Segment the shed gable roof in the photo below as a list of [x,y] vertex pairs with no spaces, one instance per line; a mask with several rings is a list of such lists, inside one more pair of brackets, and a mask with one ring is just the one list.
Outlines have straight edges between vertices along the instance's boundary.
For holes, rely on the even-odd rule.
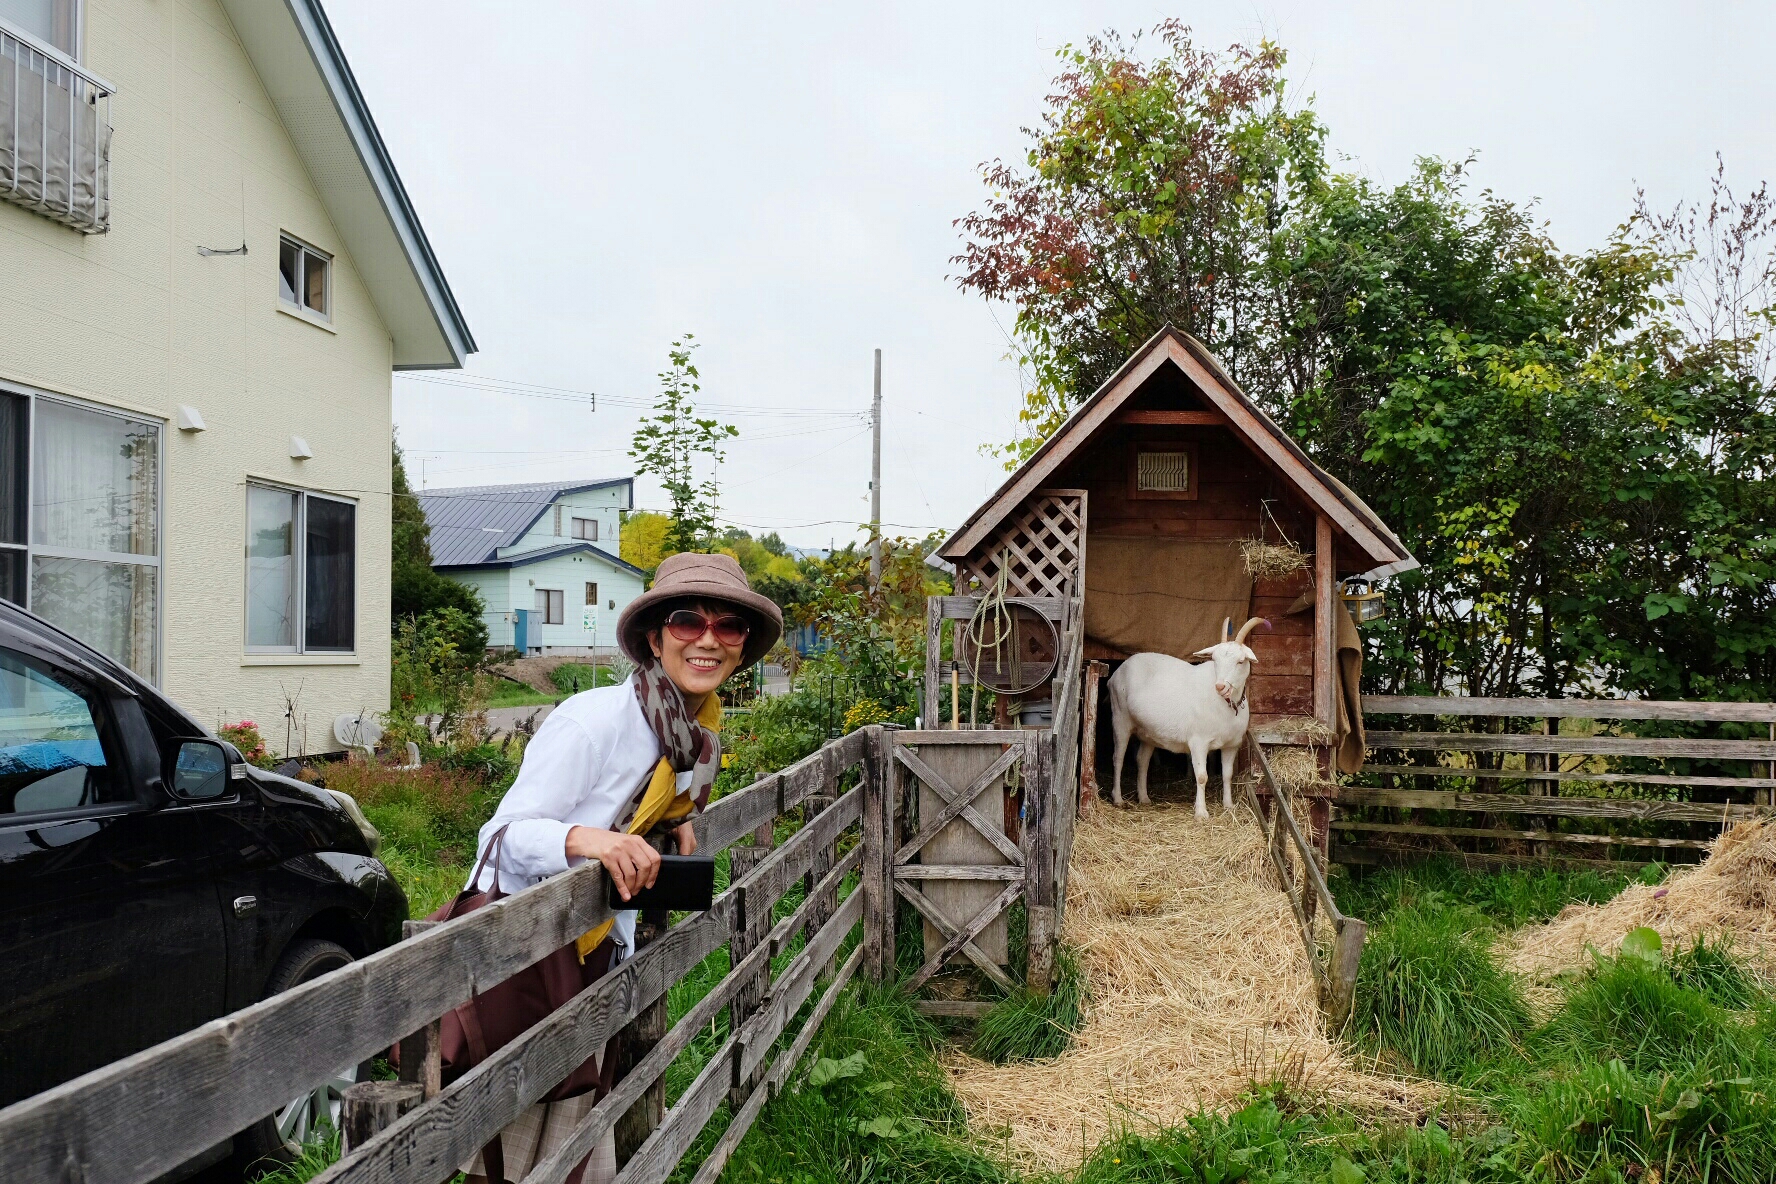
[[392,337],[394,369],[456,368],[477,348],[319,0],[220,0],[353,262]]
[[1415,569],[1419,563],[1386,525],[1358,496],[1321,468],[1234,383],[1211,352],[1194,338],[1167,324],[1141,347],[984,503],[938,548],[937,555],[952,562],[965,558],[1032,493],[1046,485],[1061,466],[1093,438],[1162,366],[1175,365],[1235,432],[1268,461],[1375,564],[1375,575]]
[[516,544],[556,501],[565,495],[632,483],[629,477],[570,482],[554,482],[432,489],[416,495],[429,527],[434,567],[489,566],[499,560],[497,550]]

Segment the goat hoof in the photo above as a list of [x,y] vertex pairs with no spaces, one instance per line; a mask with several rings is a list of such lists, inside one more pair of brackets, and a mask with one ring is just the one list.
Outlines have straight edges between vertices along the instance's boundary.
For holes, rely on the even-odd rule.
[[1199,819],[1208,820],[1210,816],[1206,808],[1200,808],[1200,807],[1195,810],[1195,816]]

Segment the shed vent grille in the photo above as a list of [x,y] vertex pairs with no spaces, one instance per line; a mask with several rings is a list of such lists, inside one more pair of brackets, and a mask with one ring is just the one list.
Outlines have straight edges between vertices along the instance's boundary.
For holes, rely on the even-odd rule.
[[1189,488],[1189,453],[1181,452],[1140,452],[1137,457],[1137,490],[1157,492],[1187,492]]

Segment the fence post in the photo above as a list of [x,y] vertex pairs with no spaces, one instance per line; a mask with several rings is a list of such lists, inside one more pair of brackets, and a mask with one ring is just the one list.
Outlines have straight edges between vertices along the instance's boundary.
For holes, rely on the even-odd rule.
[[1048,995],[1052,989],[1056,938],[1054,817],[1057,804],[1053,800],[1053,733],[1026,732],[1023,766],[1025,817],[1025,898],[1027,922],[1026,989],[1035,995]]
[[[729,940],[730,968],[737,967],[765,938],[771,927],[771,903],[751,901],[745,887],[739,889],[739,914]],[[767,962],[750,979],[739,983],[730,1006],[730,1032],[737,1032],[760,1008],[770,984],[770,968]],[[731,847],[730,883],[737,883],[768,856],[774,844],[774,824],[773,820],[760,824],[751,834],[751,843]],[[730,1104],[737,1109],[750,1094],[752,1082],[737,1082],[730,1089]]]
[[369,1081],[350,1085],[342,1094],[341,1121],[342,1155],[360,1147],[423,1101],[423,1086],[413,1082]]
[[1326,1007],[1329,1034],[1336,1036],[1341,1033],[1350,1017],[1353,1006],[1362,950],[1366,935],[1366,922],[1347,916],[1339,922],[1328,973],[1328,987]]
[[[811,898],[815,887],[834,867],[837,839],[832,843],[815,849],[811,854],[810,869],[803,877],[804,899]],[[837,904],[837,889],[812,902],[805,931],[809,936],[817,933],[834,914]],[[834,792],[811,795],[805,800],[803,826],[809,825],[836,800],[837,784],[836,772],[830,769],[828,786]],[[835,951],[834,960],[821,972],[828,975],[836,966],[837,955]]]
[[[664,993],[619,1032],[616,1043],[617,1076],[619,1080],[640,1063],[666,1035],[668,1028],[668,996]],[[614,1130],[615,1158],[619,1167],[625,1164],[663,1119],[665,1111],[664,1076],[654,1082],[618,1120]],[[644,912],[637,919],[635,930],[635,953],[639,952],[665,935],[669,924],[669,913],[662,910]],[[666,838],[664,834],[648,838],[657,848],[664,848]]]
[[[399,1043],[399,1081],[419,1084],[422,1088],[423,1100],[429,1101],[441,1091],[441,1016],[421,1029],[403,1038]],[[408,920],[403,923],[403,940],[414,937],[440,923],[428,920]]]
[[871,724],[864,752],[862,811],[862,890],[864,894],[864,940],[866,947],[863,969],[877,984],[891,979],[895,960],[895,904],[892,882],[892,859],[897,836],[894,826],[896,800],[892,754],[893,730]]

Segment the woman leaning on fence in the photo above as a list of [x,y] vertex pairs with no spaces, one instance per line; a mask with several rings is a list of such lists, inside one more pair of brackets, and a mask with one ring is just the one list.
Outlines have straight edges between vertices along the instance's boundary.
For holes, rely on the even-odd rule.
[[[686,553],[670,557],[659,566],[653,588],[630,604],[618,619],[618,644],[637,665],[634,674],[620,686],[585,691],[566,700],[548,717],[526,749],[517,778],[479,837],[477,868],[465,892],[513,891],[592,859],[601,862],[624,899],[653,883],[661,861],[649,838],[666,837],[682,855],[694,853],[696,841],[689,819],[705,806],[720,764],[719,727],[721,712],[716,691],[730,675],[762,658],[782,633],[781,612],[773,602],[751,590],[738,563],[727,555]],[[545,1100],[532,1106],[462,1168],[472,1181],[502,1177],[516,1182],[554,1151],[614,1083],[614,1042]],[[579,938],[577,978],[588,984],[634,952],[635,912],[626,911]],[[600,1184],[615,1175],[613,1138],[609,1132],[568,1180]]]

